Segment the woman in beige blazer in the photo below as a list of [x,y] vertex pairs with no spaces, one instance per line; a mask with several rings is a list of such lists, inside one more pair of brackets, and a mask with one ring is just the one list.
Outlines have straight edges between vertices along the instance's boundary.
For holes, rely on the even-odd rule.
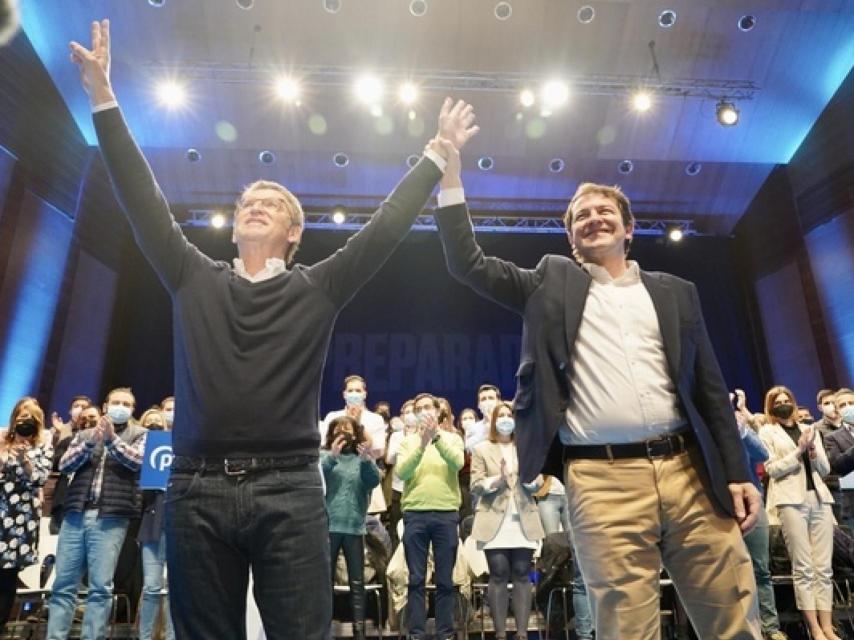
[[532,497],[537,486],[520,484],[518,473],[519,466],[514,437],[515,424],[511,405],[505,402],[498,404],[491,417],[488,438],[473,449],[471,463],[471,491],[479,497],[474,519],[472,535],[486,555],[490,575],[487,595],[494,623],[496,640],[503,640],[506,636],[506,622],[509,600],[508,580],[513,580],[513,612],[517,627],[516,639],[521,640],[527,638],[527,625],[531,607],[531,585],[528,576],[533,554],[544,534],[538,509]]
[[832,628],[832,578],[833,518],[830,505],[833,501],[829,491],[821,478],[829,473],[830,467],[822,444],[811,425],[799,424],[795,421],[796,399],[787,387],[777,386],[768,391],[765,398],[765,412],[769,422],[758,432],[770,455],[764,467],[769,478],[766,506],[771,524],[780,523],[791,561],[796,603],[809,627],[813,640],[840,640]]

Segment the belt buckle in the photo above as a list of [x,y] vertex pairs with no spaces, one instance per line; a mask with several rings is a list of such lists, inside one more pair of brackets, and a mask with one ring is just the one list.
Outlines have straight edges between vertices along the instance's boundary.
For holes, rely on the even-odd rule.
[[232,469],[231,466],[233,462],[236,464],[236,461],[230,461],[227,457],[224,461],[224,471],[226,475],[231,476],[239,476],[248,474],[248,469],[245,467]]
[[[675,453],[672,439],[666,436],[661,436],[661,437],[644,441],[647,456],[649,460],[662,459],[674,455]],[[661,441],[665,441],[668,445],[669,451],[665,453],[657,454],[653,454],[651,446]]]

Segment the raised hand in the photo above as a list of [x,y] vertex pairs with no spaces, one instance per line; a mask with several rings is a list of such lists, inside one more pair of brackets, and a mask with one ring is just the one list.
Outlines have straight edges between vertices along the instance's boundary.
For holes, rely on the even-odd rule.
[[57,412],[52,412],[51,417],[52,427],[57,430],[62,428],[64,425],[64,423],[60,417]]
[[335,437],[330,447],[330,452],[332,456],[336,458],[340,455],[343,448],[346,442],[346,439],[344,435],[339,434],[339,435]]
[[462,149],[469,139],[478,133],[479,127],[474,125],[475,117],[473,106],[459,99],[454,105],[452,99],[448,97],[444,101],[440,110],[437,137],[446,139],[458,150]]
[[90,98],[90,102],[95,105],[114,100],[109,78],[110,72],[110,39],[109,20],[105,19],[99,22],[95,21],[91,26],[91,50],[74,41],[69,43],[71,61],[78,66],[83,86]]
[[373,450],[371,444],[366,441],[358,444],[357,447],[357,452],[359,456],[362,460],[368,461],[373,459]]

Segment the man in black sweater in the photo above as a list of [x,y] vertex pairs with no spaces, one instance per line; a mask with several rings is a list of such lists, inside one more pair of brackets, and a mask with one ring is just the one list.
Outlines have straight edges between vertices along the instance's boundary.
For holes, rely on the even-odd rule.
[[[321,375],[333,325],[339,311],[384,262],[407,232],[441,177],[447,151],[436,139],[429,143],[424,156],[382,204],[369,223],[333,255],[312,266],[287,268],[303,233],[303,213],[296,198],[280,184],[265,182],[252,184],[239,199],[233,228],[239,255],[234,267],[211,260],[185,239],[142,154],[134,142],[116,102],[109,79],[109,24],[92,23],[92,49],[71,42],[71,58],[80,68],[83,85],[89,95],[101,151],[120,202],[132,226],[135,239],[172,297],[176,407],[172,475],[167,491],[166,522],[170,596],[177,638],[245,638],[244,614],[249,568],[254,577],[254,594],[268,638],[327,638],[332,613],[327,520],[318,465],[318,410]],[[471,106],[446,100],[440,114],[439,136],[458,149],[477,131]]]

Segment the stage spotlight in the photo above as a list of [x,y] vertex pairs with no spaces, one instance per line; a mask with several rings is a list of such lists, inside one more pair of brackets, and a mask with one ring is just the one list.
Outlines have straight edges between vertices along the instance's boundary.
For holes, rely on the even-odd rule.
[[406,105],[411,105],[415,103],[418,97],[418,88],[413,82],[404,82],[401,86],[398,92],[398,96],[401,102]]
[[585,5],[580,8],[577,13],[577,17],[578,21],[582,24],[589,24],[594,20],[595,16],[595,11],[593,7],[589,5]]
[[235,0],[238,7],[244,10],[251,10],[254,6],[256,0]]
[[186,151],[186,158],[189,162],[194,163],[199,162],[202,157],[200,152],[193,148],[191,148]]
[[276,160],[276,156],[272,151],[268,150],[264,150],[260,152],[258,157],[260,162],[265,165],[272,165]]
[[494,162],[492,158],[488,156],[484,156],[479,158],[477,162],[478,168],[483,171],[488,171],[492,169],[494,165]]
[[339,225],[343,224],[346,220],[346,212],[343,206],[338,205],[332,211],[332,218],[334,223]]
[[510,3],[506,1],[501,1],[496,4],[494,9],[494,13],[495,17],[499,20],[504,21],[510,18],[512,14],[512,7]]
[[210,225],[214,228],[219,229],[224,227],[226,223],[226,217],[221,213],[216,213],[210,217]]
[[322,0],[322,5],[325,11],[329,13],[334,14],[340,12],[342,5],[342,0]]
[[336,167],[341,168],[348,166],[350,160],[347,154],[342,152],[338,152],[333,155],[333,162]]
[[716,106],[716,117],[719,123],[723,126],[733,126],[738,123],[740,113],[734,103],[721,99]]
[[358,78],[355,87],[355,93],[358,100],[364,104],[373,105],[381,100],[384,90],[383,83],[376,75],[366,74]]
[[383,114],[383,107],[379,104],[374,104],[370,106],[369,112],[372,116],[376,118],[380,118]]
[[276,82],[275,89],[278,96],[284,101],[288,103],[295,103],[299,100],[300,94],[300,87],[298,82],[292,78],[288,77],[282,77]]
[[560,158],[555,158],[550,161],[549,166],[549,170],[553,173],[559,173],[564,170],[565,166],[565,161]]
[[676,22],[677,16],[675,10],[669,9],[662,11],[658,18],[658,23],[660,27],[665,28],[671,28]]
[[160,8],[164,6],[165,2],[165,0],[148,0],[149,5],[156,8]]
[[630,160],[622,160],[618,165],[618,170],[620,174],[626,175],[630,174],[633,170],[633,162]]
[[647,91],[637,91],[632,97],[632,105],[635,110],[642,113],[649,111],[652,105],[652,97]]
[[678,242],[682,240],[684,236],[683,230],[678,226],[675,225],[668,228],[667,232],[667,236],[670,240],[674,242]]
[[410,154],[406,159],[406,166],[411,169],[415,167],[420,160],[420,156],[414,154]]
[[414,121],[417,117],[417,113],[415,109],[410,109],[408,112],[407,116],[410,121]]
[[558,80],[551,80],[544,85],[541,95],[542,100],[546,109],[552,109],[561,106],[567,102],[569,95],[569,87],[565,82]]
[[522,106],[526,108],[533,106],[535,102],[535,95],[533,91],[528,88],[524,88],[520,93],[519,99]]
[[738,28],[743,32],[748,32],[752,30],[756,25],[756,20],[755,16],[750,15],[746,15],[741,17],[738,21]]
[[409,10],[411,14],[415,17],[422,17],[427,13],[428,7],[426,0],[411,0],[409,6]]
[[695,176],[699,174],[702,168],[701,163],[697,162],[692,162],[686,165],[685,170],[686,175],[691,176]]
[[170,109],[176,109],[182,107],[186,102],[186,91],[183,85],[176,81],[172,80],[162,81],[157,87],[157,96],[160,103]]

